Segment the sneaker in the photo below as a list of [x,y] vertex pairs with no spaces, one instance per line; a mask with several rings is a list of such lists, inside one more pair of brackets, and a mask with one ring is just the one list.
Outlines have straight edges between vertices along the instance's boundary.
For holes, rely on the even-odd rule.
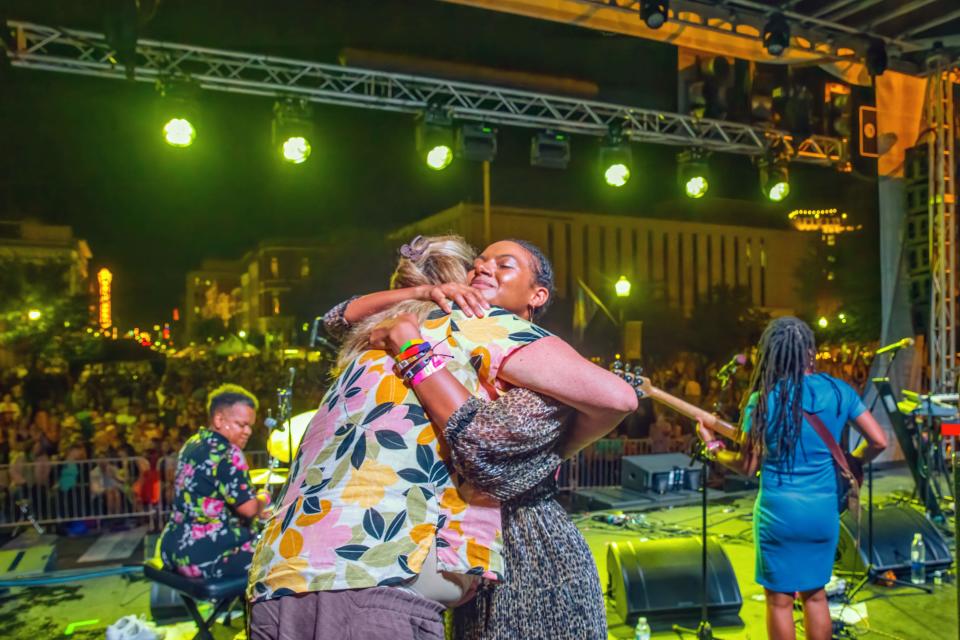
[[160,640],[163,636],[158,633],[152,622],[146,622],[142,617],[138,617],[131,615],[122,618],[108,628],[106,632],[106,640]]

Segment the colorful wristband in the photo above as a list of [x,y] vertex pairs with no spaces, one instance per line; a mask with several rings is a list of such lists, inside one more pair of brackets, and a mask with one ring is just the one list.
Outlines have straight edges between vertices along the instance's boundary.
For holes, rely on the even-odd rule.
[[434,356],[426,366],[422,368],[415,374],[411,380],[411,386],[415,387],[432,375],[445,368],[445,364],[444,361]]
[[425,343],[425,341],[419,338],[409,340],[401,346],[398,352],[401,355],[410,350],[415,346],[420,345]]

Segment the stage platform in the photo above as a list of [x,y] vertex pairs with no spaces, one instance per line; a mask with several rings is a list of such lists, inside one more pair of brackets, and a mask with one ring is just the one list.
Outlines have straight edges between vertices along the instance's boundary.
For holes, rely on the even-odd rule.
[[[12,640],[44,640],[70,637],[82,640],[103,639],[105,627],[128,613],[149,616],[150,583],[138,574],[109,576],[45,587],[0,589],[0,637]],[[957,595],[952,573],[928,595],[911,589],[870,586],[859,594],[856,600],[866,611],[867,619],[857,627],[862,635],[895,640],[951,640],[957,638]],[[712,534],[720,541],[733,566],[744,602],[740,615],[743,626],[717,628],[716,636],[728,640],[761,640],[765,638],[763,590],[753,582],[754,562],[751,515],[754,493],[736,496],[715,494],[708,509]],[[691,504],[642,505],[622,510],[632,516],[630,528],[607,525],[592,518],[598,512],[581,512],[570,514],[586,537],[596,560],[602,583],[606,589],[606,547],[608,543],[698,534],[700,514],[698,499]],[[131,537],[103,539],[101,534],[80,538],[59,538],[55,541],[56,567],[38,577],[56,575],[79,569],[94,571],[140,562],[146,545],[142,542],[126,559],[109,559],[101,563],[77,562],[81,557],[102,555],[105,548],[119,550],[105,555],[115,555],[130,548]],[[910,492],[913,483],[905,470],[886,470],[877,477],[875,492],[878,504],[886,504]],[[632,629],[622,624],[608,606],[609,638],[626,639],[634,637]],[[190,622],[167,627],[167,640],[186,640],[196,632]],[[216,624],[214,632],[217,640],[236,638],[240,621],[233,630]],[[656,639],[677,638],[676,634],[665,632],[653,634]],[[604,490],[599,495],[618,495]]]

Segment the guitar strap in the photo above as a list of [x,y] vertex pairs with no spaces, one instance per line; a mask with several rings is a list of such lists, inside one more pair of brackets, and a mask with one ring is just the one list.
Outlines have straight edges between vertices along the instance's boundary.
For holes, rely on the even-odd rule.
[[857,519],[857,549],[860,549],[860,536],[861,512],[859,502],[859,495],[860,487],[844,453],[837,442],[822,421],[817,415],[804,411],[804,416],[830,451],[836,465],[841,474],[847,479],[849,485],[848,504],[848,509],[855,511]]

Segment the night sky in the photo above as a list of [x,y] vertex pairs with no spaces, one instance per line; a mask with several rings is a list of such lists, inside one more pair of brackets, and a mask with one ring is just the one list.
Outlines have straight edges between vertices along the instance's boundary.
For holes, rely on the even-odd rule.
[[[0,79],[0,219],[35,218],[48,223],[68,224],[92,245],[95,267],[106,266],[115,271],[116,318],[122,328],[166,319],[183,294],[184,274],[207,257],[236,258],[264,238],[312,235],[335,237],[356,227],[387,231],[462,201],[481,201],[480,166],[460,160],[441,173],[421,165],[414,151],[412,115],[315,105],[313,155],[303,166],[283,165],[270,145],[271,99],[211,92],[200,93],[197,143],[183,150],[165,146],[159,133],[165,114],[151,84],[77,77],[38,71],[8,70]],[[676,49],[657,43],[424,0],[399,2],[326,0],[320,3],[206,2],[164,2],[140,37],[333,62],[341,48],[348,46],[592,80],[601,87],[601,99],[654,108],[674,109],[676,101]],[[790,206],[773,208],[761,202],[755,172],[745,158],[714,155],[711,193],[702,201],[677,200],[674,157],[678,148],[634,144],[634,177],[621,191],[603,187],[597,174],[596,139],[574,138],[571,167],[562,172],[529,168],[529,130],[501,129],[493,175],[493,203],[638,215],[668,211],[684,217],[711,217],[710,198],[742,198],[744,214],[779,216],[795,207],[847,206],[853,217],[869,226],[875,221],[875,186],[871,181],[818,168],[793,166]],[[101,31],[101,20],[87,2],[8,2],[7,17]]]

